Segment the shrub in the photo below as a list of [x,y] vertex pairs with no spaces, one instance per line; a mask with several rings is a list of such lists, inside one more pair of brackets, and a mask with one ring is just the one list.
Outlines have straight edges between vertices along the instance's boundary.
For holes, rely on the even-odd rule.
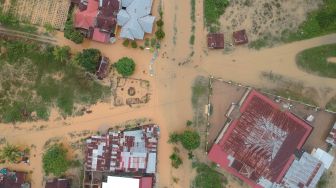
[[145,47],[148,47],[150,44],[150,39],[148,38],[146,38],[144,44]]
[[180,139],[181,142],[183,147],[188,150],[192,150],[198,148],[200,145],[200,135],[195,131],[191,131],[187,130],[186,132],[185,130],[183,134],[181,134]]
[[4,160],[9,161],[7,162],[13,163],[18,162],[20,158],[22,152],[20,152],[19,148],[17,146],[9,144],[6,144],[1,151],[1,159]]
[[155,33],[156,37],[158,40],[162,40],[165,36],[165,34],[163,30],[161,29],[163,28],[159,28]]
[[186,124],[188,127],[192,125],[194,123],[190,120],[187,120]]
[[155,38],[152,38],[151,41],[151,47],[155,47],[156,43],[157,42]]
[[123,41],[123,46],[128,47],[129,45],[129,40],[127,39]]
[[56,61],[64,63],[65,62],[69,60],[70,58],[70,54],[71,56],[70,52],[71,48],[68,46],[58,47],[58,46],[54,48],[53,53],[54,58]]
[[170,156],[171,164],[172,166],[177,169],[177,167],[178,169],[180,165],[184,163],[183,162],[179,155],[175,152]]
[[55,144],[49,148],[43,156],[43,161],[42,159],[43,164],[43,168],[46,174],[47,175],[51,173],[55,175],[56,176],[60,176],[66,172],[69,167],[69,162],[66,157],[67,153],[67,150],[63,148],[63,146],[59,144]]
[[131,47],[133,48],[137,48],[137,44],[136,41],[133,40],[131,43]]
[[157,21],[156,24],[158,27],[162,27],[164,24],[163,20],[161,19]]
[[123,76],[131,76],[133,73],[135,69],[135,65],[134,61],[130,58],[126,57],[124,57],[120,59],[115,63],[115,66],[117,70],[117,72]]

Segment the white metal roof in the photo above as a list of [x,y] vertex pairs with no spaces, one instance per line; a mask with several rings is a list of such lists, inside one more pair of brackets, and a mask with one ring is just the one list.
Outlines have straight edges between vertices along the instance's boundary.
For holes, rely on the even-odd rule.
[[148,157],[148,161],[146,171],[146,173],[155,173],[156,169],[156,153],[149,153]]
[[118,177],[112,176],[108,176],[107,182],[103,182],[102,184],[102,188],[139,188],[140,182],[140,180],[135,178]]
[[319,148],[314,152],[313,151],[312,156],[316,158],[321,161],[326,169],[330,169],[329,168],[331,165],[334,159],[334,157],[328,153]]

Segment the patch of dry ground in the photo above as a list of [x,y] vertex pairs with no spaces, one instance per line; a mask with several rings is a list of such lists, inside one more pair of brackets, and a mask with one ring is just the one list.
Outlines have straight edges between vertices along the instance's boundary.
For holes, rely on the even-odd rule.
[[220,30],[227,35],[228,39],[232,37],[232,32],[241,29],[246,29],[250,41],[256,40],[265,35],[278,36],[285,30],[294,30],[298,28],[299,24],[305,20],[307,13],[318,8],[318,5],[322,3],[322,0],[297,0],[293,1],[283,0],[260,0],[256,1],[252,0],[231,0],[229,5],[220,19],[221,26]]

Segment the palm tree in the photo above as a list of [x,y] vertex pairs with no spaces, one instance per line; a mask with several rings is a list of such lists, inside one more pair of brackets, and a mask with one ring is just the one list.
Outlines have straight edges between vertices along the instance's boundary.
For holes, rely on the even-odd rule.
[[66,46],[62,47],[55,47],[53,53],[55,60],[59,62],[63,63],[70,59],[70,50],[71,50],[69,46]]
[[17,162],[18,158],[21,157],[21,153],[18,147],[14,145],[6,144],[6,145],[1,151],[1,157],[6,160],[12,163]]

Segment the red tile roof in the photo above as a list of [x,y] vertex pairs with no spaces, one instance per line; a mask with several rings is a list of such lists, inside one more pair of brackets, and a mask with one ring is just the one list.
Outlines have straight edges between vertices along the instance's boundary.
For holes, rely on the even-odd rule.
[[98,13],[98,1],[94,0],[88,0],[88,2],[87,9],[83,11],[79,11],[75,13],[75,18],[74,23],[76,28],[80,28],[87,29],[88,31],[89,27],[91,27],[95,26],[96,17]]
[[211,33],[207,35],[208,41],[208,48],[221,49],[225,48],[224,47],[224,34],[220,33]]
[[282,112],[275,102],[255,91],[252,91],[244,102],[240,109],[241,116],[230,124],[223,136],[218,142],[213,145],[208,155],[209,159],[218,164],[222,167],[243,180],[252,186],[259,187],[256,183],[261,176],[272,182],[279,182],[294,159],[294,152],[301,148],[313,128],[289,112]]
[[246,32],[246,30],[241,30],[233,32],[233,39],[235,44],[238,45],[244,44],[248,43],[248,38]]

